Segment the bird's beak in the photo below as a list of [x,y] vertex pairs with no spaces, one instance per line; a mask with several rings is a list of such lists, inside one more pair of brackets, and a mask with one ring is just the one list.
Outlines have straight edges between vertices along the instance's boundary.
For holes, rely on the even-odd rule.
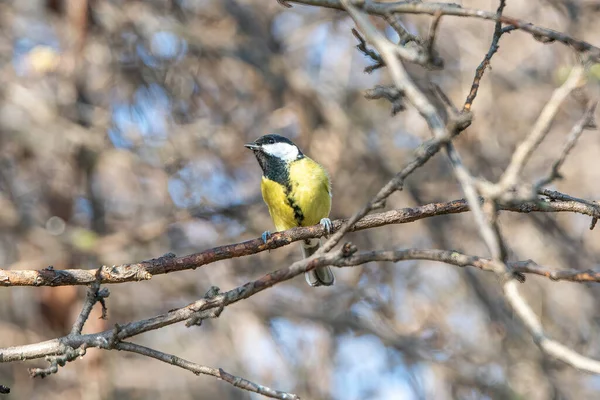
[[253,143],[248,143],[243,146],[251,150],[255,151],[260,149],[260,146]]

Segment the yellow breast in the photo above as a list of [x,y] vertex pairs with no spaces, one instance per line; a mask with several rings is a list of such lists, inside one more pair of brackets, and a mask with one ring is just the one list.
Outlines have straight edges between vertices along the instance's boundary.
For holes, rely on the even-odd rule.
[[268,207],[277,231],[285,230],[297,226],[308,226],[318,224],[322,218],[328,217],[331,207],[331,192],[328,174],[319,164],[307,157],[291,162],[289,166],[289,185],[282,185],[263,176],[261,186],[263,198]]

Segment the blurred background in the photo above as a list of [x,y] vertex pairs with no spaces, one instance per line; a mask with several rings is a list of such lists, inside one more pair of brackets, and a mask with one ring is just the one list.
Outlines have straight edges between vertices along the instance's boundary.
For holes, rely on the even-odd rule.
[[[297,5],[288,9],[271,0],[156,0],[152,1],[68,0],[0,1],[0,267],[9,269],[90,268],[154,258],[170,251],[182,255],[253,238],[273,227],[259,193],[260,167],[242,144],[270,131],[286,135],[331,172],[334,196],[332,218],[349,217],[410,159],[413,150],[431,134],[414,108],[392,117],[389,102],[364,99],[364,90],[389,82],[386,69],[364,74],[369,61],[354,48],[353,25],[345,13]],[[495,276],[479,271],[417,261],[398,264],[380,263],[338,270],[334,288],[310,289],[301,276],[225,309],[221,317],[192,328],[179,324],[136,337],[133,341],[309,399],[552,399],[598,397],[600,380],[544,357],[504,303]],[[560,44],[545,45],[517,30],[503,37],[474,105],[475,123],[455,141],[469,169],[488,179],[498,179],[517,144],[528,133],[545,102],[576,59],[571,50]],[[46,366],[44,360],[0,365],[0,383],[11,387],[13,399],[260,399],[223,382],[135,355],[90,349],[84,358],[71,363],[46,380],[28,378],[27,367]],[[152,281],[111,285],[106,322],[96,308],[83,331],[92,332],[162,313],[200,298],[212,284],[226,291],[296,261],[301,255],[298,244],[244,258],[222,261],[196,270],[157,276]],[[551,268],[600,268],[600,232],[588,230],[589,218],[573,214],[501,214],[500,222],[513,260],[530,258]],[[559,282],[531,276],[521,288],[553,337],[590,357],[600,358],[600,286]],[[85,288],[0,288],[0,347],[37,342],[67,334],[81,306]],[[493,22],[443,17],[436,45],[446,69],[433,72],[407,66],[418,83],[437,82],[460,108],[493,35]],[[370,230],[347,235],[361,250],[417,247],[449,249],[487,256],[469,213]],[[600,45],[599,1],[538,0],[508,3],[505,13]],[[404,191],[391,196],[387,208],[409,207],[463,197],[442,153],[410,177]],[[552,188],[589,200],[600,198],[600,138],[596,130],[585,132],[562,169],[565,178]],[[598,95],[595,77],[563,106],[548,137],[527,167],[526,179],[535,180],[545,175],[589,97]],[[401,21],[412,33],[427,34],[431,17],[406,15]],[[462,1],[463,6],[495,11],[497,1]],[[395,33],[378,20],[379,28],[394,40]]]

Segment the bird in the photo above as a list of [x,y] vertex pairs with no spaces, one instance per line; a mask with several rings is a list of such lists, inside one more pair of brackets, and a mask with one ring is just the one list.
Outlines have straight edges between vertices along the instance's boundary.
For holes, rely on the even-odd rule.
[[[331,233],[332,224],[329,218],[332,200],[331,182],[327,171],[319,164],[307,156],[288,138],[275,134],[267,134],[244,146],[253,152],[262,170],[261,190],[263,199],[267,206],[272,220],[277,231],[281,231],[300,226],[308,226],[320,224],[325,228],[327,234]],[[335,280],[334,274],[330,267],[326,266],[306,272],[305,277],[309,285],[313,287],[333,285]],[[320,245],[320,239],[306,239],[302,244],[304,258],[309,257],[315,253]],[[271,234],[267,230],[262,236],[265,244]]]

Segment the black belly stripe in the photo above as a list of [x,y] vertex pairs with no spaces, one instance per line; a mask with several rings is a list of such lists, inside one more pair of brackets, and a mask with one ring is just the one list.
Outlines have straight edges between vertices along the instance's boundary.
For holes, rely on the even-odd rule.
[[[295,220],[298,226],[301,226],[304,219],[304,215],[300,206],[296,203],[292,197],[292,193],[293,189],[289,174],[289,164],[278,158],[263,152],[255,151],[255,154],[260,165],[263,171],[263,175],[268,179],[277,183],[278,183],[284,187],[287,205],[291,207],[293,211]],[[297,160],[293,161],[294,162],[305,157],[302,153],[299,153]]]
[[302,210],[300,207],[294,200],[291,196],[292,192],[292,186],[290,182],[289,181],[286,185],[286,199],[288,203],[288,204],[293,210],[294,214],[294,218],[300,227],[304,219],[304,215]]

